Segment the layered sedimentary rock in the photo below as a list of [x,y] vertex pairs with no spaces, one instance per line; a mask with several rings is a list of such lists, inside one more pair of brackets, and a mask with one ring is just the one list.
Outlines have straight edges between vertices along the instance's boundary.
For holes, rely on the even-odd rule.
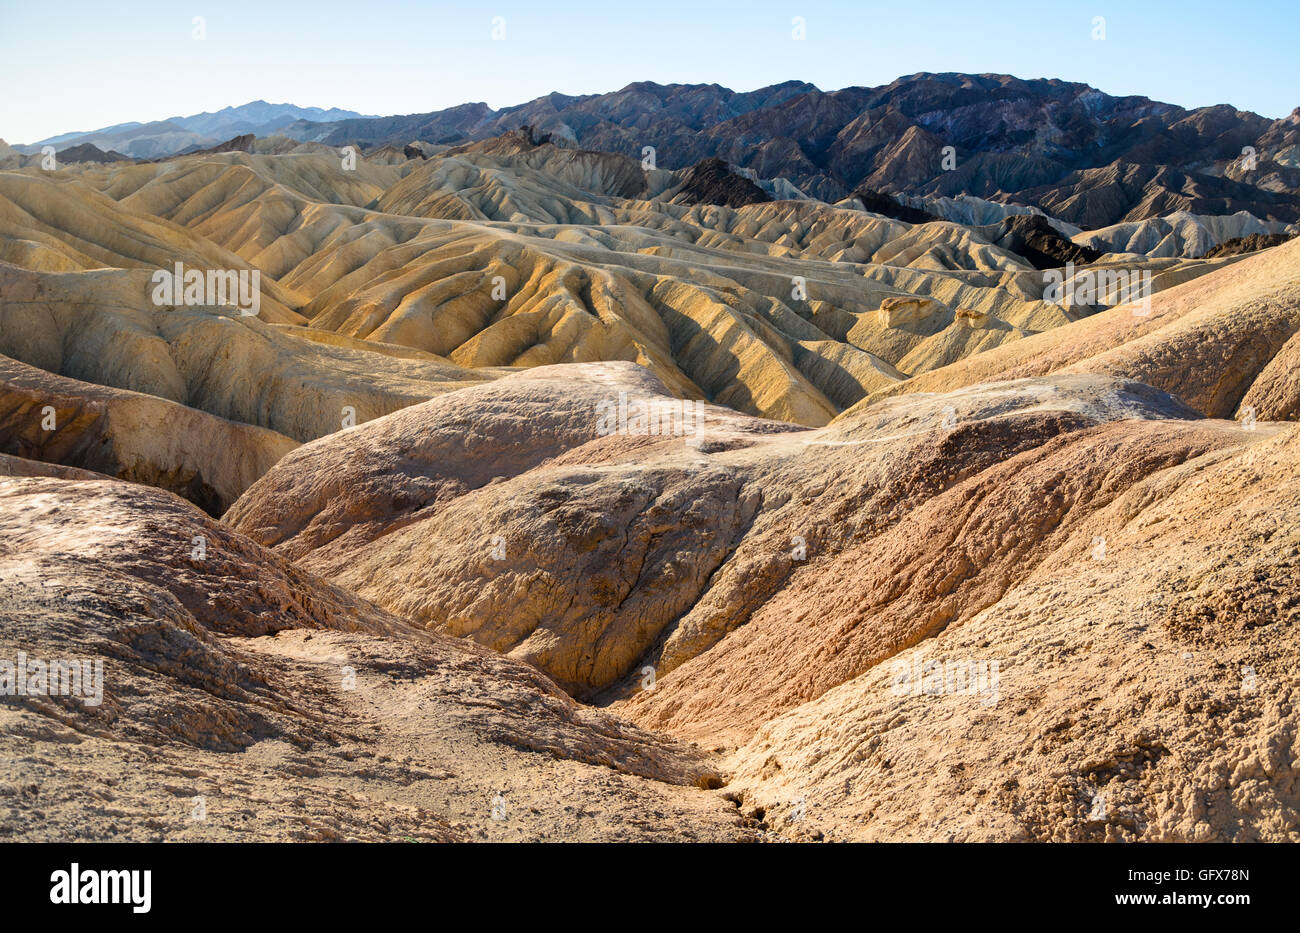
[[[152,163],[84,162],[45,171],[31,156],[0,150],[0,658],[103,661],[100,699],[28,693],[0,709],[0,834],[22,838],[1296,840],[1295,688],[1300,508],[1294,481],[1300,400],[1300,243],[1259,239],[1285,232],[1292,203],[1291,130],[1233,110],[1187,111],[1056,82],[922,75],[870,92],[785,85],[752,95],[641,85],[597,99],[547,98],[501,119],[482,105],[386,127],[383,147],[368,152],[365,121],[343,123],[314,142],[255,137]],[[159,298],[157,274],[181,266],[249,285],[256,307],[235,307],[208,288]],[[682,122],[627,149],[623,118],[653,112]],[[943,170],[944,145],[981,134],[985,144]],[[1267,160],[1263,171],[1229,160],[1253,140]],[[1261,250],[1207,249],[1242,235]]]
[[1294,381],[1286,374],[1286,362],[1294,357],[1293,339],[1300,327],[1300,243],[1293,242],[1241,258],[1220,270],[1156,294],[1147,307],[1136,301],[939,368],[882,391],[875,398],[897,393],[948,391],[961,386],[1059,372],[1089,372],[1134,379],[1167,390],[1209,417],[1233,417],[1258,380],[1268,374],[1258,391],[1271,401],[1256,406],[1258,417],[1276,421],[1296,418],[1294,392],[1280,387]]
[[268,430],[228,420],[148,394],[117,389],[61,377],[0,355],[0,448],[4,453],[51,464],[87,470],[166,489],[185,497],[213,515],[220,515],[254,481],[297,444],[292,439]]
[[[32,468],[24,478],[0,478],[0,659],[22,668],[25,696],[8,695],[0,709],[0,785],[5,803],[0,832],[7,840],[308,840],[439,841],[475,839],[730,840],[747,832],[733,805],[699,788],[716,785],[717,775],[699,751],[575,704],[537,671],[466,643],[417,631],[402,620],[293,566],[165,492],[106,479],[51,478]],[[42,686],[47,661],[57,673],[55,690]]]
[[[326,438],[297,449],[254,485],[226,518],[235,528],[339,584],[438,632],[465,636],[541,668],[579,698],[609,702],[634,721],[722,750],[736,771],[728,790],[776,811],[790,832],[860,838],[1284,838],[1296,800],[1285,749],[1265,761],[1255,751],[1294,730],[1286,673],[1297,661],[1291,622],[1297,606],[1289,578],[1300,520],[1289,482],[1296,439],[1288,426],[1208,420],[1165,392],[1110,377],[1060,374],[887,399],[811,432],[709,408],[678,434],[601,430],[601,404],[625,398],[654,410],[672,399],[635,367],[607,365],[572,379],[573,367],[546,368],[446,396],[362,427],[355,438]],[[955,761],[941,739],[909,738],[897,751],[908,763],[887,786],[871,775],[890,767],[875,732],[910,709],[928,736],[966,727],[971,706],[987,712],[958,791],[919,810],[895,806],[933,760]],[[990,686],[988,664],[952,687],[895,690],[902,669],[921,677],[935,656],[959,664],[999,661],[1001,684]],[[1207,630],[1184,619],[1201,600],[1183,585],[1226,573],[1238,583]],[[1014,787],[993,750],[1034,761]],[[1225,719],[1161,712],[1172,703],[1230,712]],[[1239,670],[1271,679],[1267,696],[1242,690]],[[1112,800],[1114,819],[1090,817],[1097,793]],[[1110,698],[1095,716],[1079,712],[1094,693]],[[1224,768],[1246,783],[1240,793],[1223,789]],[[1189,532],[1210,520],[1213,544]],[[1215,816],[1187,800],[1214,799]],[[1039,674],[1037,654],[1061,674]],[[1248,776],[1255,763],[1277,779]]]
[[[1073,238],[1076,243],[1110,253],[1124,253],[1154,257],[1212,258],[1217,255],[1229,255],[1246,250],[1229,250],[1220,248],[1231,241],[1274,236],[1286,237],[1285,231],[1294,227],[1282,222],[1264,222],[1243,210],[1232,215],[1198,216],[1184,212],[1138,221],[1122,223],[1100,229],[1077,233]],[[1268,245],[1278,245],[1279,240]]]

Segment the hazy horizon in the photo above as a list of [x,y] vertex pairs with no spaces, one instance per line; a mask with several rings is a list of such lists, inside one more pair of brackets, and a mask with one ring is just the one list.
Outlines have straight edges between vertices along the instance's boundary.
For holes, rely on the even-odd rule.
[[[1011,3],[942,4],[903,9],[881,4],[773,3],[699,5],[668,1],[647,12],[581,1],[543,9],[518,3],[432,5],[414,10],[388,0],[357,6],[334,1],[270,9],[242,0],[211,10],[151,0],[121,10],[77,2],[59,8],[0,6],[0,68],[11,91],[0,102],[0,137],[16,145],[128,122],[146,123],[264,100],[383,116],[429,112],[480,101],[497,110],[556,92],[573,96],[607,93],[641,80],[665,84],[718,84],[740,92],[798,79],[828,91],[854,86],[878,86],[917,72],[993,73],[1085,83],[1114,96],[1138,95],[1190,109],[1222,103],[1276,120],[1300,105],[1296,84],[1252,71],[1289,59],[1300,11],[1281,3],[1256,5],[1250,21],[1226,15],[1212,3],[1152,3],[1137,11],[1071,2],[1049,10],[1024,10]],[[1105,17],[1105,40],[1093,39],[1097,16]]]

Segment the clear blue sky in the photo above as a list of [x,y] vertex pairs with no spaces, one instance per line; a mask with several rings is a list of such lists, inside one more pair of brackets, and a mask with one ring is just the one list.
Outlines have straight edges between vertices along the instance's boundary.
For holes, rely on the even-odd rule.
[[[36,0],[0,0],[0,138],[24,144],[58,133],[208,111],[257,99],[381,114],[424,112],[474,100],[499,108],[555,91],[574,94],[610,91],[637,80],[719,84],[743,91],[794,78],[828,89],[877,85],[920,71],[994,72],[1082,81],[1113,94],[1139,94],[1189,107],[1225,103],[1278,118],[1300,105],[1300,0],[1145,2],[1138,0],[1048,0],[931,2],[924,0],[685,2],[670,0],[393,2],[382,0],[124,2]],[[1093,16],[1106,17],[1106,40],[1091,39]],[[807,40],[790,38],[795,15],[806,20]],[[494,16],[505,17],[506,39],[490,38]],[[194,16],[206,18],[206,39],[192,39]]]

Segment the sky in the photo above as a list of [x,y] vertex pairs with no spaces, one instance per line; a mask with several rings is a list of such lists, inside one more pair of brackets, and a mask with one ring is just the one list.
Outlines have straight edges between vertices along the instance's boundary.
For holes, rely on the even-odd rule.
[[[684,2],[673,0],[391,2],[386,0],[120,2],[40,0],[0,0],[0,138],[14,144],[131,121],[145,122],[213,110],[258,99],[381,115],[425,112],[479,100],[497,109],[549,93],[586,94],[617,90],[634,81],[717,84],[745,91],[788,80],[808,81],[823,89],[879,85],[916,72],[993,72],[1085,82],[1113,95],[1138,94],[1190,108],[1225,103],[1277,119],[1300,105],[1300,0],[1254,0],[1250,3],[1094,0],[1034,2],[903,0]],[[1104,18],[1105,39],[1094,39],[1096,17]],[[795,39],[797,16],[806,38]]]

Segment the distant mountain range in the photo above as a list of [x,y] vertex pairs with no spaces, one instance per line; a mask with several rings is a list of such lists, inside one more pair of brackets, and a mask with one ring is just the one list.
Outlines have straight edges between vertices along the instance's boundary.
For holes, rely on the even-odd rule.
[[1264,221],[1300,221],[1300,108],[1278,121],[1223,105],[1190,110],[1138,96],[1114,97],[1087,85],[1051,79],[1023,80],[1012,76],[920,73],[874,88],[851,87],[829,93],[795,80],[740,94],[720,86],[635,83],[612,93],[578,96],[554,93],[498,111],[479,101],[428,113],[380,117],[256,102],[218,112],[142,125],[131,124],[41,141],[58,145],[89,143],[141,159],[200,150],[239,134],[276,135],[331,145],[402,146],[412,142],[454,145],[495,137],[528,124],[556,144],[642,157],[649,146],[659,168],[681,169],[716,157],[764,179],[785,179],[803,193],[829,202],[874,193],[936,198],[965,195],[1036,208],[1085,230],[1182,212],[1223,216],[1245,210]]
[[351,119],[366,119],[360,113],[336,108],[300,107],[290,104],[273,104],[258,100],[240,106],[148,123],[129,122],[86,132],[74,132],[48,138],[29,145],[13,147],[20,152],[38,152],[45,144],[60,148],[90,144],[104,151],[114,151],[133,158],[149,159],[208,148],[232,137],[249,133],[260,136],[274,135],[299,120],[326,124]]
[[715,156],[765,178],[787,178],[808,195],[833,202],[860,189],[931,197],[969,195],[1036,206],[1058,218],[1088,229],[1180,211],[1217,215],[1246,210],[1261,218],[1293,222],[1300,218],[1300,109],[1279,121],[1223,105],[1190,110],[1142,97],[1113,97],[1087,85],[1050,79],[1024,80],[1006,75],[921,74],[874,88],[851,87],[829,93],[794,80],[741,94],[717,85],[660,85],[642,81],[612,93],[574,97],[555,93],[499,111],[477,102],[430,113],[331,122],[299,121],[281,131],[297,139],[331,144],[398,145],[417,140],[449,145],[496,136],[525,124],[550,134],[552,142],[640,157],[653,146],[658,167],[678,169]]

